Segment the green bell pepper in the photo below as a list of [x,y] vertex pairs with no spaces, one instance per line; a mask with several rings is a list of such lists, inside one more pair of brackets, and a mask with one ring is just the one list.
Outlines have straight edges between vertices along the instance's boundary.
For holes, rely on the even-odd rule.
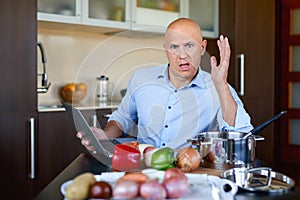
[[155,169],[164,170],[166,170],[175,166],[175,162],[176,158],[174,156],[174,152],[171,148],[167,147],[163,148],[162,148],[153,153],[151,161],[151,167]]

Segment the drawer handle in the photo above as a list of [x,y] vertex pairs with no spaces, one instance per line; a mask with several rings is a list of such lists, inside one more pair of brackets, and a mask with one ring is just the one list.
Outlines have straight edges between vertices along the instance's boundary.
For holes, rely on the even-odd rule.
[[28,176],[31,179],[35,179],[35,133],[34,129],[35,125],[34,118],[29,118],[28,120],[29,124],[30,134],[30,172]]
[[97,115],[95,114],[91,116],[92,121],[92,125],[93,127],[97,127]]
[[244,56],[245,58],[244,54],[239,54],[238,57],[240,60],[240,91],[238,92],[240,96],[244,96],[244,66],[245,68],[244,63]]
[[105,118],[109,118],[112,114],[103,114],[104,119]]

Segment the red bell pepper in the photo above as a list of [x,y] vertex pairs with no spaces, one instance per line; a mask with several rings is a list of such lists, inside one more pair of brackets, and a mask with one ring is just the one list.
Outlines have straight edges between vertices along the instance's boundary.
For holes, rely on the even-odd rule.
[[114,170],[123,171],[130,171],[135,169],[139,169],[141,155],[139,150],[130,146],[122,144],[117,144],[114,149],[114,153],[112,159],[112,167]]

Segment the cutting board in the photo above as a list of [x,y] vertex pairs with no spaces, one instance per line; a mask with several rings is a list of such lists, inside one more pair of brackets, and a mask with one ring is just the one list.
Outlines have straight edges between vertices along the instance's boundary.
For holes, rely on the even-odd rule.
[[234,167],[233,165],[221,164],[217,164],[209,162],[201,162],[200,166],[194,171],[190,173],[203,174],[214,175],[220,177],[222,176],[222,172],[228,169],[230,169]]

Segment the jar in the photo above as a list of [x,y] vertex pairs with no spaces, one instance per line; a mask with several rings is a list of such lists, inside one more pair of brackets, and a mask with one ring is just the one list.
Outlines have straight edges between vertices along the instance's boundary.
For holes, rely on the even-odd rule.
[[98,92],[97,97],[100,102],[107,102],[108,100],[108,84],[109,78],[103,75],[99,76],[101,77],[97,77],[98,83]]

